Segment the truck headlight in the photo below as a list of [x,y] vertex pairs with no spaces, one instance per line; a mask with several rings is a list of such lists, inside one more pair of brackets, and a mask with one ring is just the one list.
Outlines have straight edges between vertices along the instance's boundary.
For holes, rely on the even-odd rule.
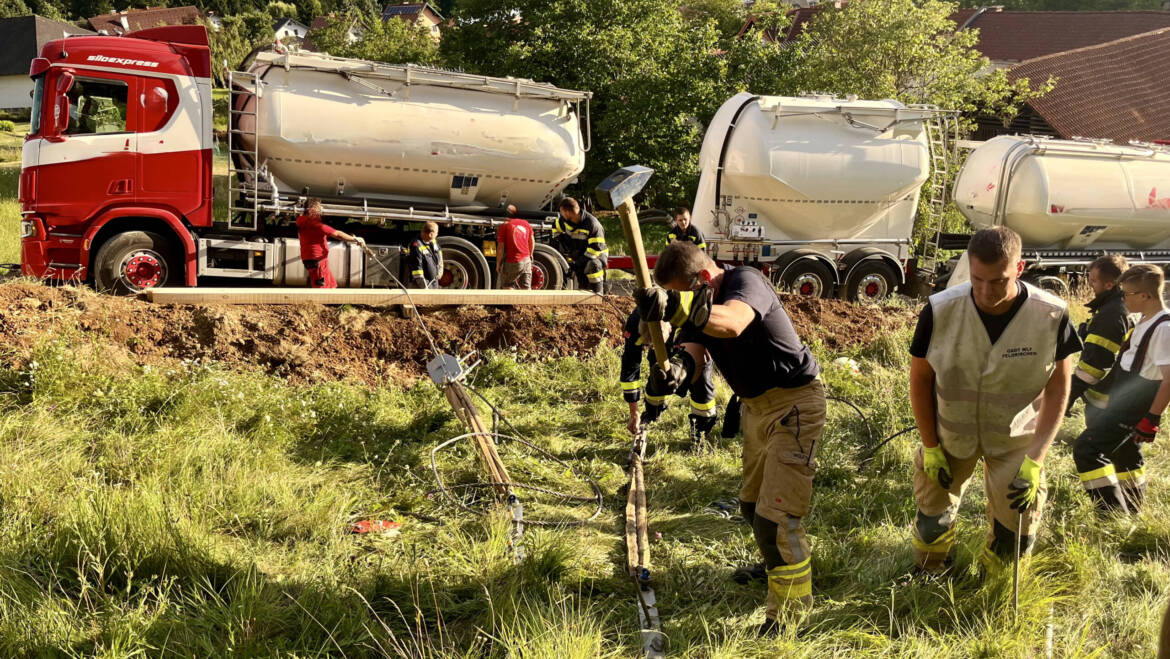
[[21,238],[23,239],[35,235],[36,231],[35,223],[30,220],[21,220],[20,224],[21,226]]

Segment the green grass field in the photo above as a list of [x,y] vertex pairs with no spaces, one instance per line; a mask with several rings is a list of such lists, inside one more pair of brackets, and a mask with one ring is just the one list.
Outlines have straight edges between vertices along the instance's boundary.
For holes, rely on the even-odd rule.
[[[471,380],[527,437],[596,478],[606,498],[602,515],[583,529],[529,529],[523,541],[528,557],[514,564],[505,514],[460,514],[436,495],[429,464],[432,446],[464,431],[433,384],[376,388],[334,383],[295,387],[275,378],[226,372],[210,363],[152,369],[95,358],[86,334],[44,336],[32,362],[0,368],[0,506],[0,656],[629,657],[639,655],[634,590],[623,573],[624,456],[628,448],[614,352],[534,363],[490,353]],[[1010,574],[979,575],[975,562],[985,533],[981,479],[976,479],[961,510],[955,574],[939,581],[911,577],[907,528],[913,516],[909,478],[913,436],[894,441],[860,476],[856,467],[871,439],[851,411],[834,403],[821,452],[813,513],[807,521],[813,555],[816,607],[799,631],[765,642],[753,635],[763,616],[763,587],[737,586],[728,579],[732,566],[757,559],[749,529],[709,508],[738,492],[738,441],[726,439],[699,455],[686,450],[684,405],[674,405],[653,432],[647,481],[656,587],[671,657],[1044,657],[1050,625],[1053,657],[1150,657],[1168,580],[1170,485],[1159,444],[1151,452],[1150,508],[1138,518],[1097,521],[1081,492],[1066,445],[1055,447],[1048,462],[1051,503],[1034,558],[1025,565],[1018,618],[1010,608]],[[859,360],[861,375],[827,368],[828,387],[866,410],[876,439],[910,424],[906,378],[908,332],[902,329],[864,347],[833,355],[816,348],[822,364],[842,355]],[[350,536],[347,526],[367,517],[403,522],[397,537]],[[507,447],[503,454],[515,478],[550,472],[548,466]],[[444,473],[464,463],[444,453],[438,463]],[[103,298],[83,293],[85,304],[100,304]]]

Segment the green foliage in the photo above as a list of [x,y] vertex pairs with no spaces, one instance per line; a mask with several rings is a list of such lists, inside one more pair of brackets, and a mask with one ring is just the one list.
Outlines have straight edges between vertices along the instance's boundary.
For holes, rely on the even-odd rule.
[[297,17],[299,10],[295,4],[278,0],[275,0],[268,3],[265,9],[273,19],[279,19],[287,17]]
[[31,13],[29,7],[21,0],[0,0],[0,18],[6,18],[24,16]]
[[722,38],[733,38],[738,32],[746,21],[748,13],[742,0],[688,0],[679,7],[687,19],[700,25],[713,20]]
[[[385,21],[376,19],[363,21],[359,14],[352,13],[345,16],[330,18],[326,27],[315,30],[312,34],[314,46],[319,50],[338,56],[391,63],[411,63],[434,65],[439,61],[439,48],[425,27],[395,18]],[[350,39],[353,33],[357,38]]]
[[253,49],[260,45],[272,43],[274,36],[272,16],[265,11],[251,11],[237,16],[225,16],[221,27],[217,30],[208,26],[208,32],[211,48],[213,77],[218,85],[222,86],[226,85],[226,69],[236,69]]
[[1052,80],[1029,86],[1028,80],[1009,81],[1004,71],[992,71],[986,58],[974,49],[979,37],[976,31],[954,32],[955,24],[949,19],[956,5],[938,0],[876,0],[846,4],[842,9],[827,8],[815,17],[793,45],[798,54],[789,78],[794,89],[857,95],[863,98],[894,98],[910,103],[931,103],[945,109],[994,114],[1008,121],[1023,101],[1051,90]]
[[[645,194],[648,203],[666,206],[688,199],[697,181],[697,158],[706,124],[722,102],[743,87],[743,81],[729,76],[728,60],[718,53],[725,45],[714,21],[688,20],[671,0],[468,0],[459,4],[456,25],[445,33],[441,48],[448,64],[478,73],[524,77],[593,92],[593,149],[588,158],[582,184],[587,191],[619,165],[642,164],[657,170]],[[763,68],[769,64],[759,58],[754,62]]]
[[0,132],[13,132],[15,129],[15,122],[8,120],[0,120]]

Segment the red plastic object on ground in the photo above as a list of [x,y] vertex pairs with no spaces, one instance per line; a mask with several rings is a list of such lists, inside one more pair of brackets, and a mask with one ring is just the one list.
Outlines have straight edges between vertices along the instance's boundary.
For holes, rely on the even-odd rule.
[[385,520],[363,520],[355,523],[351,527],[350,532],[354,534],[367,534],[371,533],[394,534],[398,532],[402,525],[401,523]]

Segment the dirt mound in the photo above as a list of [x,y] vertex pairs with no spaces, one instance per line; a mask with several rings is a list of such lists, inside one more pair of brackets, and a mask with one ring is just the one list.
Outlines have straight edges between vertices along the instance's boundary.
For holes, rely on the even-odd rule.
[[[3,362],[24,362],[40,339],[79,330],[103,360],[162,365],[183,360],[220,362],[231,368],[260,371],[296,382],[349,380],[372,384],[385,381],[410,382],[424,375],[431,348],[414,317],[403,318],[386,309],[314,306],[155,305],[134,299],[99,295],[85,288],[43,286],[26,282],[0,283],[0,345],[4,346]],[[439,349],[457,354],[486,349],[514,350],[521,357],[553,357],[590,354],[600,346],[620,345],[623,320],[633,304],[628,298],[615,298],[613,306],[484,308],[422,310],[423,317]],[[878,332],[913,315],[904,308],[877,311],[836,301],[810,301],[787,297],[785,302],[802,337],[820,337],[830,349],[871,340]]]
[[782,301],[799,335],[806,341],[820,339],[828,349],[837,350],[855,345],[871,343],[880,334],[904,327],[917,318],[917,309],[901,305],[869,306],[850,303],[839,300],[812,299],[791,295],[781,294]]

